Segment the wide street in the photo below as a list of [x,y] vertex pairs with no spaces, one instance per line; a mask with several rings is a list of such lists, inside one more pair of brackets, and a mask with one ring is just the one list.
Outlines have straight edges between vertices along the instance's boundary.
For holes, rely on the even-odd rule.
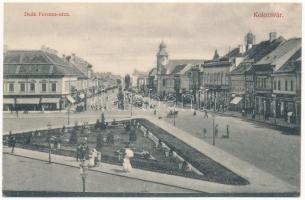
[[[216,147],[217,147],[237,157],[242,160],[246,161],[267,172],[293,185],[298,186],[300,182],[300,136],[292,135],[270,128],[269,126],[246,121],[233,117],[216,115],[214,124],[218,124],[219,129],[218,138],[216,138]],[[15,131],[20,130],[38,128],[46,128],[46,124],[50,122],[54,125],[62,126],[63,124],[67,124],[67,113],[57,113],[41,114],[21,114],[17,120],[15,114],[4,114],[3,124],[4,132],[11,130]],[[175,120],[177,127],[211,144],[212,144],[212,133],[213,121],[210,112],[208,120],[203,118],[204,114],[199,112],[193,117],[193,112],[189,109],[180,110]],[[74,113],[70,115],[70,125],[77,121],[80,123],[83,121],[95,122],[98,117],[99,119],[102,111],[87,111],[83,113]],[[110,108],[104,112],[107,121],[108,120],[130,117],[130,110],[122,111],[118,111]],[[173,125],[173,118],[167,118],[166,115],[169,109],[162,103],[157,109],[157,113],[156,117],[160,117],[168,123]],[[153,116],[153,110],[138,109],[133,108],[133,115],[146,115]],[[220,137],[226,133],[226,125],[230,124],[230,139]],[[203,134],[203,128],[208,130],[205,138]]]
[[[72,192],[82,192],[82,181],[79,173],[79,169],[67,166],[55,164],[49,164],[46,162],[7,154],[3,154],[3,190],[24,191],[49,191]],[[86,179],[86,192],[105,192],[122,193],[126,192],[149,193],[184,193],[195,192],[190,190],[170,186],[119,176],[90,171]]]

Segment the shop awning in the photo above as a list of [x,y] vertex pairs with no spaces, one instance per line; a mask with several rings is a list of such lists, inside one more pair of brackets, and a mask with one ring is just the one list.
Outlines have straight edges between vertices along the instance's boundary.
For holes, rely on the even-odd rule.
[[14,104],[15,102],[16,101],[12,98],[3,98],[3,104]]
[[42,103],[58,103],[59,102],[59,98],[43,98],[41,102]]
[[82,93],[78,96],[82,99],[86,98],[85,97],[85,94]]
[[231,100],[230,104],[238,104],[242,99],[242,97],[234,97],[232,101]]
[[17,100],[16,104],[39,104],[40,98],[17,98]]
[[72,96],[68,95],[66,96],[69,102],[73,104],[74,102],[75,104],[75,100]]

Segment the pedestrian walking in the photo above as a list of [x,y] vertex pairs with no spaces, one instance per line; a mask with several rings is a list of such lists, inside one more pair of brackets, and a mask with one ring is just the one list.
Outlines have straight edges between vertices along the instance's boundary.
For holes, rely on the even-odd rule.
[[13,135],[12,136],[12,131],[9,131],[9,134],[7,142],[8,142],[8,147],[11,147],[11,143]]
[[78,162],[80,158],[80,155],[81,147],[79,144],[76,149],[76,161]]
[[208,118],[208,115],[207,110],[204,110],[204,118]]
[[11,146],[12,148],[11,153],[14,153],[14,150],[16,142],[16,138],[13,136],[12,136],[11,140],[10,144],[11,142]]
[[229,138],[229,130],[230,126],[228,125],[226,125],[226,134],[224,134],[223,133],[222,138]]
[[127,147],[125,150],[125,155],[123,161],[123,168],[125,172],[131,172],[132,170],[132,166],[130,162],[130,158],[134,157],[134,155],[133,151],[129,148]]
[[206,128],[203,128],[203,137],[206,138],[207,130]]

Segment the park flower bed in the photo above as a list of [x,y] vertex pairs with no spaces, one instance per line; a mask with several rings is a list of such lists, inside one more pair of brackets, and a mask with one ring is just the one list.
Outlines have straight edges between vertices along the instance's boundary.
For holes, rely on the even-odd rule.
[[[54,129],[30,132],[20,133],[15,135],[17,142],[16,146],[38,151],[48,152],[49,148],[48,138],[53,137],[60,138],[54,140],[59,140],[61,144],[59,148],[52,149],[52,154],[64,155],[71,157],[76,157],[76,148],[79,143],[85,139],[90,149],[96,148],[101,154],[101,161],[112,164],[122,165],[122,156],[118,156],[118,152],[126,147],[126,145],[131,143],[135,150],[135,157],[131,159],[132,166],[136,168],[174,175],[182,176],[225,184],[238,185],[244,185],[249,183],[245,180],[196,150],[152,123],[143,119],[138,119],[130,121],[116,121],[114,120],[110,123],[100,123],[105,121],[103,114],[102,119],[95,124],[87,124],[79,125],[76,123],[74,127]],[[157,148],[158,144],[145,134],[143,130],[143,126],[150,132],[156,136],[155,140],[160,140],[182,157],[186,161],[192,165],[194,170],[188,171],[181,167],[181,161],[166,154],[163,148]],[[5,143],[8,136],[4,136],[3,142]],[[202,173],[195,172],[197,170]],[[139,124],[144,125],[141,127]]]
[[240,185],[248,184],[249,182],[228,169],[208,157],[185,143],[161,128],[157,126],[149,121],[145,119],[138,119],[137,121],[154,134],[158,138],[173,150],[183,157],[186,161],[190,163],[204,174],[205,178],[210,181],[219,182],[227,184],[235,184]]

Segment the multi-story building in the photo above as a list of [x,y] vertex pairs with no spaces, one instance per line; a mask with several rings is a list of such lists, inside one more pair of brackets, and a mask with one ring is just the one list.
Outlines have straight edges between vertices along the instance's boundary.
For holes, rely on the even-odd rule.
[[276,72],[283,67],[283,65],[301,49],[301,38],[293,38],[286,41],[280,38],[276,39],[273,38],[274,34],[272,36],[270,33],[270,40],[276,42],[280,43],[278,47],[257,62],[253,65],[255,85],[255,110],[259,115],[264,117],[264,119],[269,119],[269,117],[276,117],[275,111],[277,106],[275,104],[274,98],[276,98],[276,94],[273,94],[273,90],[276,93],[283,91],[285,91],[291,82],[291,80],[288,84],[288,80],[285,81],[278,76],[276,76],[276,80],[274,81],[273,73]]
[[[282,41],[276,40],[271,42],[270,40],[266,40],[254,45],[250,44],[244,44],[248,47],[243,54],[243,58],[239,64],[230,72],[230,95],[231,99],[229,108],[231,110],[240,111],[244,110],[248,113],[252,113],[254,108],[254,76],[252,66],[255,63],[265,56],[277,47]],[[248,33],[245,38],[249,37],[249,33]],[[239,48],[244,49],[240,44]],[[251,34],[249,38],[254,38]],[[247,42],[252,41],[248,39]]]
[[135,69],[132,74],[131,80],[132,82],[132,86],[134,86],[139,92],[143,93],[147,93],[148,89],[149,79],[149,72],[145,72],[139,71]]
[[204,60],[200,59],[169,59],[169,55],[166,49],[166,44],[162,41],[160,45],[159,44],[159,49],[157,53],[157,70],[156,74],[157,84],[157,95],[162,98],[163,98],[169,95],[174,95],[178,98],[182,94],[190,91],[190,85],[192,82],[190,78],[191,73],[187,73],[193,68],[194,65],[199,65],[204,63]]
[[224,56],[220,58],[216,49],[214,56],[212,60],[205,61],[201,68],[201,72],[202,80],[201,82],[203,89],[202,93],[203,97],[203,103],[206,108],[218,110],[227,107],[230,99],[229,94],[230,78],[229,74],[236,64],[238,58],[242,53],[239,48],[235,48]]
[[[273,92],[272,96],[271,109],[274,117],[282,119],[290,123],[300,124],[301,104],[300,106],[301,94],[301,49],[299,49],[286,63],[274,70],[272,75],[273,85]],[[299,41],[301,45],[301,41],[299,40]]]
[[148,89],[150,89],[152,94],[156,94],[157,90],[157,68],[155,67],[151,69],[148,74]]
[[68,103],[74,103],[75,101],[71,96],[71,91],[72,83],[77,82],[77,80],[81,79],[85,76],[80,71],[64,59],[57,56],[55,51],[51,51],[48,49],[44,48],[41,50],[9,50],[4,53],[4,61],[3,70],[4,74],[3,89],[3,106],[4,110],[52,110],[65,108]]
[[92,68],[93,66],[88,62],[82,58],[73,53],[72,54],[71,56],[67,56],[63,55],[63,56],[66,60],[72,64],[80,71],[85,75],[84,76],[83,78],[78,80],[76,84],[77,84],[76,88],[77,88],[79,94],[84,94],[80,96],[83,96],[88,94],[86,93],[91,93],[88,95],[90,95],[94,94],[99,87],[98,79],[95,75]]

